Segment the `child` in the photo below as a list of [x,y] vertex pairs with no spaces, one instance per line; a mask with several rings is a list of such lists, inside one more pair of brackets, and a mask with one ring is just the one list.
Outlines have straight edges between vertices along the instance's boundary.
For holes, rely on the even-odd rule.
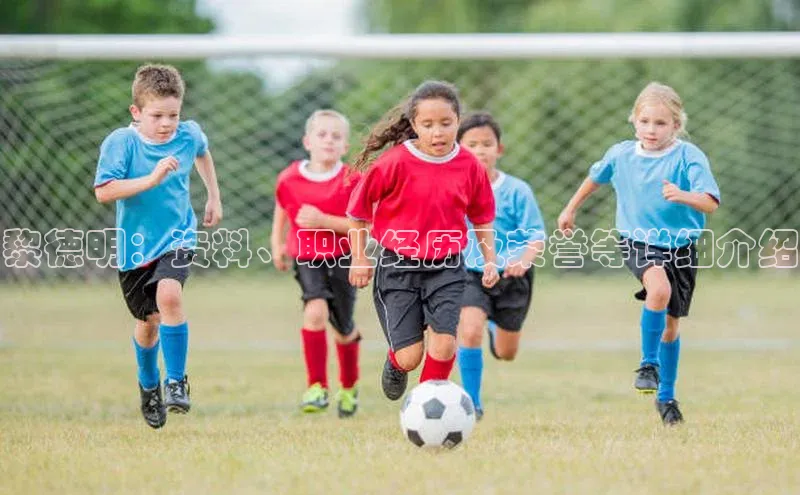
[[458,332],[459,345],[458,360],[463,386],[472,398],[478,420],[484,415],[480,395],[483,366],[483,358],[481,348],[484,327],[488,317],[494,323],[489,330],[489,347],[494,358],[512,361],[518,350],[520,331],[529,309],[532,295],[534,274],[532,263],[543,249],[545,236],[543,220],[533,192],[528,184],[517,178],[498,171],[494,165],[503,152],[500,127],[489,113],[475,113],[462,120],[457,136],[460,144],[474,154],[489,173],[496,205],[496,214],[494,223],[498,269],[502,275],[500,282],[492,288],[482,287],[480,271],[484,262],[478,250],[476,236],[470,231],[468,248],[466,252],[467,281],[464,292]]
[[[447,83],[429,80],[418,86],[408,100],[388,113],[381,124],[372,130],[353,168],[367,171],[351,196],[347,211],[352,220],[350,237],[354,252],[349,281],[356,287],[364,287],[369,283],[373,270],[365,253],[367,223],[372,223],[372,235],[383,249],[376,269],[373,293],[376,309],[390,347],[382,375],[382,388],[389,400],[398,400],[407,387],[407,373],[419,365],[423,358],[425,330],[429,330],[427,352],[419,380],[448,379],[455,357],[457,328],[465,277],[461,254],[467,243],[466,217],[484,231],[478,234],[486,264],[481,281],[485,287],[493,287],[499,278],[495,264],[494,237],[491,229],[495,211],[493,194],[486,171],[472,154],[459,146],[456,139],[460,115],[460,104],[455,87]],[[389,143],[394,145],[370,165],[370,156]]]
[[[341,160],[348,147],[349,123],[343,115],[331,110],[318,110],[307,119],[303,144],[309,154],[309,160],[294,162],[279,175],[276,186],[276,198],[271,241],[275,266],[282,271],[289,269],[284,257],[287,253],[294,261],[295,277],[301,287],[304,304],[302,336],[307,375],[308,387],[302,399],[301,407],[304,412],[324,411],[328,405],[326,320],[333,326],[339,362],[341,387],[337,395],[339,417],[351,417],[357,410],[358,355],[360,335],[353,320],[356,291],[348,282],[350,247],[346,236],[349,226],[345,213],[347,202],[359,176],[351,173]],[[288,238],[285,231],[288,223],[289,229]]]
[[[181,75],[173,66],[144,65],[136,73],[132,88],[133,104],[129,107],[134,122],[130,127],[116,129],[102,142],[94,185],[96,198],[102,203],[117,201],[116,227],[124,234],[124,241],[118,241],[118,259],[122,262],[119,277],[125,301],[136,322],[133,341],[137,362],[142,415],[149,426],[160,429],[166,422],[166,412],[187,413],[190,408],[190,389],[185,370],[188,346],[188,326],[182,303],[182,287],[188,276],[196,240],[197,219],[191,206],[189,190],[190,175],[195,162],[208,194],[203,225],[210,228],[222,220],[222,208],[216,175],[206,136],[195,121],[179,121],[185,87]],[[166,370],[164,400],[160,386],[160,371],[157,364],[159,343],[162,349]],[[180,246],[176,249],[175,238],[180,238]]]
[[[616,224],[622,235],[620,246],[627,266],[645,287],[636,297],[645,301],[641,316],[642,358],[634,387],[644,393],[657,392],[656,407],[665,425],[680,424],[683,420],[674,392],[680,350],[679,319],[688,315],[696,280],[696,242],[705,224],[705,215],[716,211],[720,200],[720,191],[711,172],[707,157],[696,145],[677,139],[684,131],[686,118],[681,99],[672,88],[655,82],[647,85],[636,99],[629,121],[633,123],[637,141],[624,141],[611,147],[602,159],[591,167],[589,174],[558,218],[558,225],[561,230],[571,230],[574,226],[577,209],[600,185],[611,182],[617,194]],[[647,234],[646,243],[641,239],[633,232],[638,229]]]

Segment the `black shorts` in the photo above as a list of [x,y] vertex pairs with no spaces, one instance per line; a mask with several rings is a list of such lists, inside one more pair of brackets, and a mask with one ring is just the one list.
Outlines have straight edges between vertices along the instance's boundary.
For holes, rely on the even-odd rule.
[[483,310],[489,319],[493,321],[502,329],[512,331],[517,331],[521,329],[530,307],[533,289],[534,269],[532,266],[523,277],[501,278],[495,286],[489,289],[482,286],[482,272],[467,271],[467,280],[462,301],[462,307],[477,307]]
[[340,334],[344,336],[351,334],[355,327],[353,316],[356,298],[356,288],[349,284],[349,277],[350,256],[334,259],[327,263],[315,263],[312,267],[311,263],[294,263],[295,278],[301,287],[302,293],[302,299],[304,303],[316,299],[326,299],[329,312],[329,320],[334,329]]
[[167,279],[177,280],[183,286],[189,275],[189,267],[194,256],[194,251],[180,249],[176,251],[170,251],[145,266],[131,270],[119,272],[119,279],[125,301],[131,314],[138,320],[146,321],[149,314],[159,313],[156,301],[156,292],[158,280]]
[[383,330],[391,349],[397,351],[423,340],[426,327],[430,325],[434,332],[455,336],[459,320],[461,303],[466,277],[460,254],[436,262],[434,267],[423,266],[419,260],[401,257],[384,248],[375,271],[373,294],[376,310]]
[[[670,316],[677,318],[688,316],[696,282],[697,268],[697,253],[694,243],[675,249],[666,249],[631,240],[623,237],[620,241],[620,249],[625,259],[625,264],[641,283],[645,271],[652,266],[662,266],[667,274],[671,287],[671,296],[668,304],[667,311]],[[643,301],[646,299],[646,290],[642,289],[634,295],[635,299]]]

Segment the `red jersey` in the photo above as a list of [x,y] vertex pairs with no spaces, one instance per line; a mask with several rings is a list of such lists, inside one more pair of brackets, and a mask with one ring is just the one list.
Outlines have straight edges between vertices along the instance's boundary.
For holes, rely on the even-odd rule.
[[349,197],[362,175],[355,172],[348,173],[349,167],[340,162],[331,171],[324,173],[316,173],[308,170],[308,161],[295,161],[278,175],[275,194],[277,202],[286,213],[290,223],[286,244],[288,254],[295,259],[307,261],[339,257],[351,253],[347,236],[327,230],[302,229],[295,220],[300,208],[305,204],[314,206],[324,213],[344,217]]
[[389,149],[379,157],[362,179],[351,195],[347,210],[347,216],[372,223],[372,235],[380,245],[401,255],[426,260],[437,260],[463,251],[467,244],[466,217],[474,224],[485,224],[493,221],[495,216],[494,196],[486,170],[470,152],[457,145],[451,153],[443,157],[430,156],[418,150],[409,140]]

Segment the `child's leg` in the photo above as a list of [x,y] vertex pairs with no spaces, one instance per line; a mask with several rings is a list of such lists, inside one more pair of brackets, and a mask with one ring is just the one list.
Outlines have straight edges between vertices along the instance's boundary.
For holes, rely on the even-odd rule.
[[455,335],[450,333],[439,333],[430,326],[428,329],[428,350],[420,377],[420,383],[430,380],[448,380],[454,364],[457,345]]
[[143,389],[147,390],[151,390],[157,387],[160,383],[160,371],[158,367],[159,335],[158,331],[159,325],[159,318],[158,314],[152,314],[147,317],[147,321],[137,320],[134,332],[133,343],[136,355],[138,370],[138,380]]
[[680,348],[679,325],[681,319],[669,316],[667,318],[667,328],[662,337],[659,348],[660,374],[660,381],[658,389],[658,401],[665,402],[675,399],[675,384],[677,377],[677,371],[679,362]]
[[642,352],[641,366],[649,365],[658,366],[658,349],[662,334],[666,325],[666,309],[670,299],[672,290],[668,276],[663,267],[657,266],[652,266],[645,271],[642,277],[642,283],[646,291],[646,297],[641,316]]
[[166,370],[167,381],[183,381],[185,373],[188,350],[188,326],[182,304],[182,284],[178,280],[166,278],[158,281],[156,291],[156,302],[160,315],[160,325],[159,329]]
[[329,315],[328,319],[334,330],[340,374],[340,382],[342,389],[347,390],[354,388],[359,377],[359,352],[361,336],[359,332],[355,327],[354,314],[357,290],[348,282],[350,259],[347,257],[338,259],[336,266],[330,269],[328,280],[332,297],[327,300]]
[[472,306],[462,307],[457,334],[459,342],[458,361],[462,384],[477,409],[482,409],[481,398],[480,400],[483,365],[483,357],[481,348],[484,325],[486,321],[486,314],[482,309]]
[[303,316],[303,323],[302,336],[308,386],[318,384],[324,389],[328,389],[327,372],[327,360],[328,348],[325,330],[328,317],[328,308],[327,301],[323,299],[313,299],[305,302]]

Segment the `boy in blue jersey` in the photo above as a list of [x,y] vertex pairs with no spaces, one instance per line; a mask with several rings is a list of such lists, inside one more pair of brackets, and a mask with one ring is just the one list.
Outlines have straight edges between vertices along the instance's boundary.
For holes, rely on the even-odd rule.
[[470,232],[465,261],[467,276],[457,334],[459,339],[458,360],[463,386],[474,402],[478,420],[484,415],[480,396],[483,366],[483,357],[481,347],[484,327],[489,318],[489,348],[494,357],[501,360],[514,360],[518,349],[521,328],[529,310],[533,288],[534,270],[532,264],[544,247],[544,225],[538,205],[530,186],[522,180],[497,170],[496,163],[503,151],[500,126],[489,113],[481,112],[466,117],[461,124],[458,133],[458,142],[475,155],[488,172],[495,199],[496,215],[494,225],[498,270],[503,278],[494,287],[486,288],[481,283],[484,261],[474,232]]
[[[117,242],[117,256],[121,263],[119,278],[126,304],[136,320],[133,342],[138,366],[138,376],[142,415],[151,428],[161,428],[167,420],[166,412],[187,413],[190,408],[190,390],[185,370],[188,347],[188,326],[182,303],[182,287],[188,275],[196,239],[197,221],[190,202],[189,185],[191,171],[195,163],[208,192],[203,226],[215,226],[222,218],[222,208],[215,170],[205,134],[195,121],[179,121],[185,86],[179,72],[172,66],[146,65],[138,69],[132,85],[133,104],[129,107],[134,122],[130,127],[116,129],[102,142],[94,184],[96,198],[102,203],[116,201],[116,225],[124,239]],[[163,396],[158,361],[159,343],[162,350],[166,369]]]
[[642,393],[657,392],[656,407],[665,426],[684,422],[674,391],[680,350],[679,319],[688,315],[696,280],[697,257],[695,245],[705,225],[705,216],[719,207],[720,191],[711,172],[708,159],[697,146],[677,138],[684,132],[686,117],[681,99],[672,88],[655,82],[649,84],[638,96],[629,120],[634,126],[637,140],[624,141],[611,147],[600,161],[592,165],[589,174],[558,218],[558,228],[567,231],[573,229],[578,208],[602,184],[611,183],[617,195],[616,226],[621,233],[620,247],[627,266],[639,280],[645,288],[635,296],[645,301],[641,318],[642,357],[634,385]]

